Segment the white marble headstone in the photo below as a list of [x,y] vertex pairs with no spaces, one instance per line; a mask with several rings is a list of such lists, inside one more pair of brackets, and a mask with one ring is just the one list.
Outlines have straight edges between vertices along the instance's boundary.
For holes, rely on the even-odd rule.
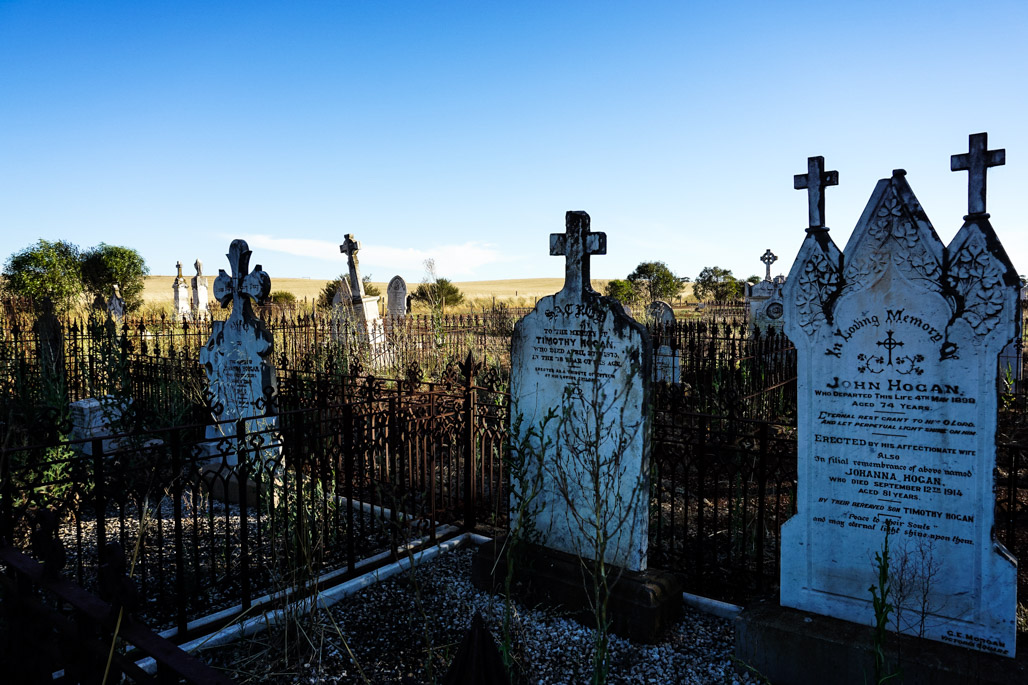
[[584,212],[567,212],[567,233],[550,235],[550,255],[566,255],[566,280],[562,291],[540,299],[533,311],[516,324],[512,344],[511,416],[520,455],[527,460],[530,481],[540,488],[536,503],[542,507],[534,521],[545,546],[595,559],[594,532],[604,531],[608,541],[604,560],[632,571],[646,568],[649,503],[649,394],[652,354],[649,337],[643,326],[628,316],[618,302],[595,293],[590,284],[589,255],[606,253],[606,235],[589,231],[589,216]]
[[181,262],[176,262],[177,275],[173,282],[173,292],[174,308],[176,316],[189,316],[191,313],[191,299],[189,289],[189,285],[182,273],[182,266]]
[[[198,358],[207,372],[215,421],[222,422],[246,419],[247,433],[264,432],[264,442],[270,442],[272,438],[269,432],[277,426],[274,405],[276,374],[272,365],[273,337],[261,321],[253,313],[250,300],[261,301],[270,293],[270,279],[259,265],[251,273],[249,267],[250,251],[245,240],[232,240],[228,256],[233,271],[230,277],[222,268],[214,283],[214,297],[225,307],[233,305],[228,320],[212,322],[211,337]],[[207,438],[235,436],[235,427],[231,422],[208,426]],[[227,464],[236,465],[235,454],[228,456]],[[266,461],[275,457],[268,451],[264,456]]]
[[191,306],[193,312],[200,317],[206,317],[209,313],[208,278],[202,273],[202,262],[198,259],[193,263],[196,273],[191,280],[192,289]]
[[[680,379],[680,361],[676,351],[668,342],[663,342],[655,349],[654,366],[654,378],[657,382],[678,383]],[[676,319],[673,309],[668,302],[661,301],[653,301],[646,308],[647,317],[655,324],[664,327],[660,332],[665,340],[673,335],[674,325]]]
[[[782,529],[781,604],[869,625],[875,621],[869,588],[877,580],[872,556],[882,548],[887,524],[892,528],[890,551],[894,571],[904,558],[917,565],[927,558],[938,567],[930,579],[924,637],[996,654],[1014,656],[1017,562],[993,535],[997,355],[1014,335],[1018,278],[984,213],[970,213],[949,246],[943,246],[900,169],[892,177],[879,181],[843,253],[814,220],[784,286],[786,330],[798,353],[798,512]],[[916,597],[907,597],[899,618],[903,632],[918,634],[921,614]]]

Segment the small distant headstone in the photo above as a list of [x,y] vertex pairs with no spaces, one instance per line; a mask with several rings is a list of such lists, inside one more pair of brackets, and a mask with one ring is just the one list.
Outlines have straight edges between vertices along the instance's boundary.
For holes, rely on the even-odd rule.
[[[248,267],[251,253],[245,240],[232,240],[227,256],[231,265],[232,276],[220,269],[213,287],[213,294],[222,307],[232,306],[228,320],[212,322],[212,332],[207,345],[201,350],[199,359],[207,374],[213,414],[218,424],[207,426],[208,439],[235,436],[235,420],[246,419],[247,433],[263,432],[265,444],[271,440],[270,432],[277,426],[275,415],[276,373],[271,363],[274,337],[253,313],[251,302],[260,302],[270,294],[270,278],[259,265],[251,272]],[[228,466],[236,466],[237,460],[234,452],[225,456]],[[262,454],[263,462],[271,461],[276,457],[269,449]]]
[[177,275],[173,282],[173,286],[174,308],[176,316],[190,316],[191,312],[191,300],[189,290],[189,286],[182,272],[182,265],[180,261],[176,263]]
[[407,285],[404,279],[397,274],[389,282],[387,288],[387,310],[389,318],[401,318],[406,315]]
[[984,134],[971,137],[971,154],[954,156],[953,169],[970,168],[968,216],[950,244],[944,247],[900,169],[877,185],[843,253],[828,236],[824,221],[823,174],[823,158],[811,158],[811,191],[810,228],[785,285],[786,330],[798,353],[798,512],[782,529],[781,604],[868,625],[876,619],[869,588],[877,580],[872,556],[882,548],[888,526],[893,570],[905,559],[923,576],[913,579],[928,595],[889,600],[900,604],[900,631],[917,635],[922,617],[925,638],[1008,657],[1015,655],[1017,562],[994,534],[997,399],[996,386],[997,354],[1016,335],[1018,277],[985,214],[985,168],[1002,162],[1002,151],[988,151]]
[[782,277],[772,279],[771,274],[772,265],[779,258],[768,248],[759,260],[765,264],[766,272],[764,279],[748,288],[746,298],[747,314],[751,326],[761,331],[765,331],[770,328],[780,330],[783,324],[784,306],[782,288],[786,279]]
[[676,319],[673,309],[667,302],[659,301],[654,301],[647,306],[647,315],[650,320],[661,327],[661,342],[655,351],[654,362],[654,379],[659,382],[678,383],[680,379],[680,363],[677,353],[668,341],[674,334],[674,326]]
[[[652,369],[652,352],[646,328],[626,315],[620,304],[596,293],[590,283],[589,256],[606,253],[606,234],[590,232],[588,215],[584,212],[567,212],[566,233],[550,235],[550,254],[566,256],[565,283],[561,292],[540,299],[534,310],[516,324],[512,344],[511,414],[518,444],[523,444],[530,479],[538,484],[540,510],[534,522],[545,547],[595,559],[594,531],[604,531],[609,540],[603,559],[633,572],[646,569],[649,510],[649,392]],[[595,500],[593,492],[603,492],[603,500]]]
[[202,272],[202,263],[198,258],[194,263],[196,274],[191,280],[192,291],[191,304],[191,308],[194,314],[198,317],[206,317],[209,313],[208,279]]
[[109,315],[112,320],[119,323],[123,320],[125,312],[125,302],[120,293],[120,288],[118,284],[112,285],[112,294],[106,304],[106,309]]

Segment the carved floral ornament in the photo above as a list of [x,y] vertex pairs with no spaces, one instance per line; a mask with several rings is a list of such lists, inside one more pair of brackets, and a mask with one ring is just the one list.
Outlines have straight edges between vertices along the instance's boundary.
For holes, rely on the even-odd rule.
[[[949,331],[957,321],[964,320],[978,336],[984,336],[995,328],[1003,308],[1005,275],[1008,269],[1003,259],[990,249],[986,233],[991,231],[986,214],[970,216],[947,250],[941,242],[902,174],[898,173],[891,178],[880,182],[869,202],[878,204],[865,214],[871,221],[856,227],[844,257],[840,252],[837,263],[827,257],[824,244],[835,246],[829,238],[808,235],[798,258],[801,270],[794,291],[798,326],[809,336],[815,336],[822,324],[832,324],[835,303],[841,295],[873,287],[891,267],[924,290],[942,294],[952,311],[940,353],[943,358],[956,356],[956,346],[949,341]],[[837,264],[846,266],[841,275]]]

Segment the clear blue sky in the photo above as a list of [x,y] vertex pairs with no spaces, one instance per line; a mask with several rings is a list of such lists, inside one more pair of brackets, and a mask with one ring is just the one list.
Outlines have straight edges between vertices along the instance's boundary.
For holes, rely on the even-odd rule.
[[57,2],[0,0],[0,259],[44,237],[90,246],[103,242],[137,248],[157,275],[201,257],[209,274],[228,266],[224,255],[232,238],[245,238],[270,276],[331,278],[346,268],[337,246],[348,232],[362,240],[361,267],[379,281],[398,273],[414,283],[422,279],[424,258],[435,257],[440,275],[459,280],[563,276],[563,259],[548,256],[548,233],[562,230],[565,210],[585,209],[608,238],[608,256],[593,258],[594,277],[624,277],[640,261],[662,259],[677,273],[694,277],[706,265],[723,265],[739,276],[764,272],[758,257],[769,247],[781,257],[774,271],[787,272],[807,225],[805,194],[791,187],[810,155],[824,155],[841,186],[829,189],[826,214],[836,242],[843,246],[877,180],[901,166],[943,240],[951,240],[966,212],[966,173],[949,172],[949,156],[967,150],[967,134],[988,130],[990,146],[1007,148],[1007,166],[989,172],[989,208],[994,226],[1018,269],[1028,268],[1028,2],[685,3],[621,2]]

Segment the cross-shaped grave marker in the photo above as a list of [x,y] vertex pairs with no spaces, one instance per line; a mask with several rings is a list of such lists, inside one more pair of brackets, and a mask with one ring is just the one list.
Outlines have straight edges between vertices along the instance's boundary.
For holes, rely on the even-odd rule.
[[838,185],[838,171],[824,171],[824,156],[808,157],[808,173],[794,176],[794,189],[806,189],[808,193],[809,230],[825,229],[825,188],[829,186]]
[[590,263],[590,256],[595,254],[606,255],[606,234],[601,232],[594,233],[590,232],[590,216],[584,211],[567,211],[566,216],[566,230],[564,234],[556,233],[550,235],[550,256],[566,256],[564,291],[580,293],[587,289],[591,290]]
[[766,272],[765,281],[772,281],[771,270],[771,265],[779,259],[769,248],[760,259],[766,266]]
[[183,277],[182,270],[182,265],[181,261],[177,261],[176,263],[177,273],[177,278],[180,279]]
[[986,213],[986,200],[987,168],[1005,165],[1005,149],[993,150],[988,150],[988,133],[969,134],[969,152],[951,156],[951,171],[968,171],[968,215],[981,214]]
[[364,286],[359,271],[359,265],[357,257],[357,253],[361,248],[361,243],[354,238],[353,234],[345,234],[344,238],[344,242],[340,247],[340,252],[346,254],[348,259],[349,276],[351,297],[352,301],[356,303],[360,303],[365,295]]
[[222,307],[227,307],[230,300],[233,304],[232,318],[249,310],[249,301],[247,297],[252,298],[255,303],[259,303],[270,294],[270,277],[262,269],[261,265],[257,264],[253,272],[249,272],[249,260],[252,253],[245,240],[237,239],[230,244],[230,251],[226,256],[231,264],[232,276],[228,275],[223,269],[219,269],[219,274],[214,283],[213,294]]

